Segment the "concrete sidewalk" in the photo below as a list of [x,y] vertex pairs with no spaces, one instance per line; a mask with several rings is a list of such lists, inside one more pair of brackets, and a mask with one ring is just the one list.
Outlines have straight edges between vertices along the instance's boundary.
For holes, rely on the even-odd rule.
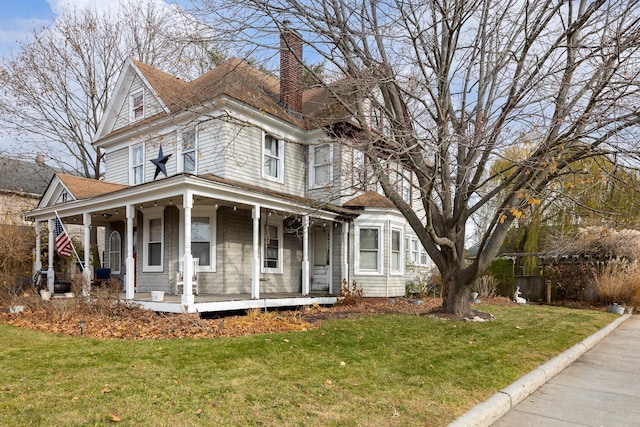
[[605,328],[494,395],[487,401],[478,405],[450,425],[454,426],[577,426],[640,426],[640,316],[625,315]]

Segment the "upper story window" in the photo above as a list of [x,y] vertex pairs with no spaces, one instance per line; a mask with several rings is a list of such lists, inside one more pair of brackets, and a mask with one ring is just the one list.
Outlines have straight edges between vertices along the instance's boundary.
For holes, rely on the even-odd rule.
[[359,226],[356,230],[356,258],[355,267],[356,273],[363,274],[382,274],[381,266],[382,262],[382,246],[381,241],[382,235],[382,231],[381,227],[375,226]]
[[130,98],[130,115],[131,121],[136,121],[144,118],[145,114],[144,107],[144,92],[140,91],[132,94]]
[[143,239],[145,252],[144,257],[143,271],[155,272],[159,272],[163,271],[164,228],[163,213],[163,208],[159,207],[145,210],[144,215],[144,222]]
[[262,152],[263,166],[263,177],[281,182],[283,181],[283,142],[268,134],[264,133],[263,136],[263,148]]
[[180,147],[181,153],[180,157],[182,172],[197,173],[197,133],[195,127],[187,130],[182,131],[180,137]]
[[121,241],[121,236],[118,231],[114,231],[110,234],[109,241],[109,267],[113,274],[119,274],[121,269],[121,252],[122,248]]
[[364,153],[358,150],[354,149],[353,151],[352,172],[352,183],[354,187],[359,189],[366,190],[368,177],[366,167],[366,159]]
[[402,198],[406,203],[411,204],[412,202],[412,171],[405,168],[403,172],[402,187]]
[[141,145],[131,148],[131,170],[130,181],[132,185],[140,184],[144,182],[144,145]]
[[332,183],[333,177],[333,144],[324,144],[317,146],[311,146],[310,149],[309,169],[310,173],[310,187],[313,188],[329,185]]

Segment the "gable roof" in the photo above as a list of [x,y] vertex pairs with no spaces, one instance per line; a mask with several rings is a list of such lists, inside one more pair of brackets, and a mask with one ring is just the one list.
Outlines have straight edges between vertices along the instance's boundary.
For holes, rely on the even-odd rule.
[[9,158],[0,158],[0,191],[26,194],[34,196],[41,196],[45,191],[56,170],[37,159],[32,162]]
[[73,196],[77,200],[90,198],[105,194],[125,188],[130,187],[127,185],[117,184],[88,178],[62,174],[56,174],[56,176]]
[[[154,121],[160,117],[197,107],[214,100],[225,97],[231,98],[304,129],[312,129],[343,121],[349,116],[348,111],[338,103],[332,91],[353,91],[345,81],[336,82],[328,87],[315,87],[303,91],[302,111],[300,115],[289,114],[280,101],[280,81],[276,77],[257,69],[248,63],[237,58],[232,58],[192,81],[188,82],[159,70],[142,62],[131,59],[116,85],[116,93],[123,92],[121,87],[137,73],[164,108],[164,112],[107,133],[111,135]],[[99,140],[103,137],[107,119],[102,121],[97,135]],[[116,102],[124,103],[124,96]],[[118,111],[118,105],[114,105],[113,111]]]

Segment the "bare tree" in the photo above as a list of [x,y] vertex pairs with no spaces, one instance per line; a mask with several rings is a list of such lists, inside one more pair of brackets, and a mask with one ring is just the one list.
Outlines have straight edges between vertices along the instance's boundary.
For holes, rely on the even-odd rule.
[[[335,139],[363,151],[385,193],[406,218],[439,269],[446,286],[445,311],[468,316],[470,286],[492,261],[513,221],[528,212],[531,206],[556,179],[580,172],[572,166],[584,158],[617,154],[619,162],[634,163],[637,156],[640,20],[638,1],[458,0],[315,0],[247,0],[231,5],[232,11],[216,0],[200,0],[199,11],[209,13],[209,22],[227,25],[241,41],[271,40],[261,29],[281,29],[284,19],[306,38],[307,48],[325,60],[326,64],[349,83],[350,92],[346,94],[335,85],[326,85],[350,116],[351,130]],[[480,235],[480,250],[476,259],[469,263],[464,258],[465,240],[472,217],[491,201],[493,211]],[[412,170],[414,189],[421,203],[410,206],[403,199],[385,165],[392,161]],[[528,144],[527,155],[491,174],[490,165],[511,147]],[[369,112],[375,111],[383,126],[373,126]]]
[[52,26],[34,31],[28,40],[20,44],[19,52],[11,58],[4,58],[0,67],[0,117],[4,130],[20,141],[21,147],[15,151],[25,152],[25,147],[46,155],[57,162],[60,169],[96,179],[100,177],[103,152],[95,150],[91,144],[122,66],[128,57],[133,57],[178,76],[188,79],[210,68],[210,51],[219,51],[209,43],[202,43],[203,28],[176,7],[164,8],[153,2],[129,2],[122,4],[112,12],[99,12],[91,10],[74,10],[63,13]]

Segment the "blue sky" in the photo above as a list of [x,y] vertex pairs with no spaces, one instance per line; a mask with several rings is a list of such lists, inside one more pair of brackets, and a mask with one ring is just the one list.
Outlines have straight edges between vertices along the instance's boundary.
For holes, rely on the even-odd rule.
[[49,24],[54,20],[56,15],[52,10],[48,0],[2,0],[0,3],[0,55],[6,55],[17,47],[17,41],[22,39],[33,29]]

